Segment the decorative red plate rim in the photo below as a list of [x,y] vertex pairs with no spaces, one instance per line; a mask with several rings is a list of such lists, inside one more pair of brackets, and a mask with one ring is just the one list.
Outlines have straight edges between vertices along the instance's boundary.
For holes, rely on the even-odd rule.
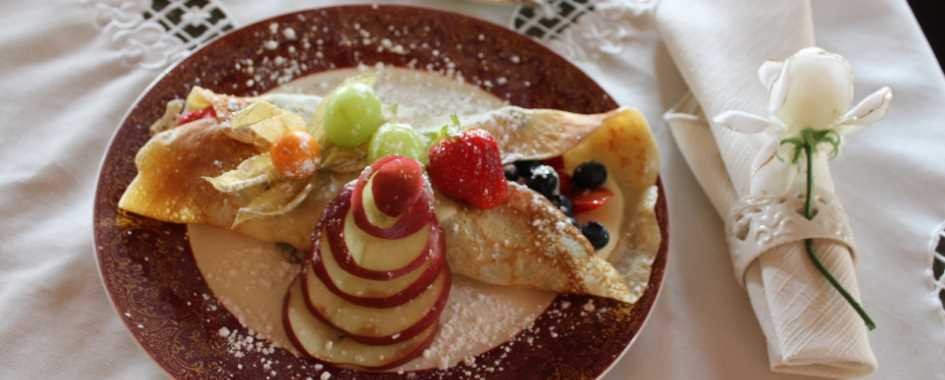
[[[135,174],[133,155],[148,138],[147,125],[162,114],[167,100],[184,97],[194,83],[225,93],[250,96],[280,85],[278,76],[261,78],[234,68],[233,61],[247,57],[274,57],[287,52],[310,36],[319,36],[326,43],[320,60],[305,53],[296,60],[307,65],[292,76],[296,78],[326,70],[380,62],[384,64],[446,71],[451,66],[467,80],[516,106],[551,108],[587,113],[602,112],[618,106],[607,93],[583,72],[547,48],[515,32],[489,22],[454,13],[421,7],[390,5],[345,5],[291,12],[253,23],[218,37],[158,76],[129,108],[113,135],[100,166],[93,211],[93,230],[98,271],[113,306],[140,347],[172,378],[238,377],[259,378],[270,375],[269,370],[251,363],[268,360],[281,364],[279,378],[315,377],[319,368],[280,349],[267,356],[251,351],[240,361],[227,352],[227,341],[217,333],[221,328],[245,332],[236,319],[216,303],[194,263],[183,226],[118,213],[117,200]],[[435,369],[416,372],[415,379],[467,377],[483,374],[495,379],[540,378],[546,379],[599,378],[611,369],[638,336],[660,292],[668,255],[669,221],[663,185],[659,180],[656,214],[663,238],[644,295],[632,306],[594,297],[560,294],[529,330],[520,333],[512,340],[476,357],[479,363],[496,362],[495,366],[462,363],[446,370]],[[366,44],[340,45],[365,34],[361,30],[405,44],[411,41],[422,47],[403,56]],[[296,39],[270,50],[259,46],[263,40],[280,36],[267,34],[272,23],[302,31]],[[363,371],[329,367],[333,379],[365,376]],[[597,310],[589,315],[577,306],[592,303]],[[396,373],[371,373],[376,378],[395,378]],[[554,331],[552,327],[571,328],[567,331]],[[279,73],[278,66],[267,71]]]

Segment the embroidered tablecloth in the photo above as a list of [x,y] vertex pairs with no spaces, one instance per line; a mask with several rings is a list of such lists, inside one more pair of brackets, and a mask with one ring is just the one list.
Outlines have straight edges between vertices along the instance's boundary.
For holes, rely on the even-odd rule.
[[[0,11],[7,21],[0,34],[0,233],[0,378],[141,379],[165,376],[134,343],[113,311],[98,277],[92,246],[91,204],[98,165],[109,138],[125,111],[152,80],[195,47],[225,31],[271,15],[338,1],[168,0],[53,0],[40,2],[3,2]],[[649,17],[656,2],[626,1],[555,0],[537,8],[428,0],[392,2],[425,5],[461,12],[509,26],[538,39],[575,62],[623,104],[639,107],[651,121],[663,154],[663,176],[669,193],[672,227],[672,253],[664,290],[645,330],[628,353],[606,379],[644,378],[649,379],[783,379],[800,378],[769,373],[763,337],[742,289],[733,281],[720,221],[684,164],[660,117],[686,90]],[[867,131],[873,140],[895,135],[896,124],[915,123],[936,132],[944,128],[945,81],[905,2],[865,1],[817,2],[814,9],[818,43],[851,59],[858,74],[858,88],[871,89],[889,83],[897,93],[892,112],[880,127]],[[935,365],[945,353],[945,315],[935,295],[944,285],[932,275],[933,252],[945,220],[945,203],[931,201],[921,214],[905,208],[888,213],[913,230],[925,231],[927,250],[923,255],[900,255],[897,251],[865,252],[859,271],[865,302],[880,326],[870,337],[881,367],[873,379],[945,379]],[[921,181],[931,162],[942,163],[941,141],[929,141],[904,157],[870,157],[867,144],[856,144],[836,166],[838,188],[850,204],[881,203],[877,209],[896,206],[894,190],[883,199],[862,198],[870,191],[856,188],[859,175],[889,176],[890,181]],[[895,291],[909,292],[913,302],[928,302],[929,315],[911,315],[899,311]],[[855,234],[884,234],[867,219],[853,220]],[[882,172],[897,167],[907,172]],[[921,342],[906,338],[923,335]],[[930,187],[930,194],[945,191]],[[904,165],[887,166],[891,160]]]

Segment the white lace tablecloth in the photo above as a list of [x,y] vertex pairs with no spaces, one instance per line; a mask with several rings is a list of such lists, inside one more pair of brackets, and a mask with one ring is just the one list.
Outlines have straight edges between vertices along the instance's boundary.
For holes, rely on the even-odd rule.
[[[230,0],[171,2],[173,8],[192,3],[208,5],[175,15],[151,1],[60,0],[36,2],[0,2],[0,12],[6,21],[0,34],[0,204],[0,379],[41,378],[97,379],[101,378],[140,379],[165,377],[162,371],[137,347],[113,311],[98,277],[91,244],[91,204],[97,168],[111,133],[130,104],[162,70],[213,35],[277,13],[334,2]],[[945,203],[941,202],[945,132],[945,80],[905,2],[878,0],[815,2],[814,11],[818,44],[848,57],[855,66],[858,90],[890,85],[897,92],[893,108],[881,125],[863,132],[834,166],[835,181],[850,215],[862,254],[858,271],[864,302],[880,326],[870,337],[881,367],[870,379],[945,379],[940,365],[945,353],[945,315],[935,294],[940,287],[931,276],[934,244],[945,218]],[[582,5],[592,1],[567,0],[572,9],[567,16],[552,16],[555,10],[521,11],[515,7],[429,0],[397,3],[421,4],[459,11],[518,28],[529,35],[554,39],[545,42],[581,66],[621,103],[641,108],[652,123],[663,153],[663,175],[668,191],[672,225],[671,254],[664,290],[643,333],[606,379],[788,379],[797,377],[771,374],[768,369],[765,342],[743,290],[733,280],[720,220],[694,180],[661,121],[661,114],[683,95],[685,87],[663,47],[647,11],[650,2],[595,1],[598,13]],[[897,183],[928,184],[928,194],[901,196]],[[874,144],[902,144],[896,156],[872,156]],[[536,22],[542,15],[556,19],[550,23]]]

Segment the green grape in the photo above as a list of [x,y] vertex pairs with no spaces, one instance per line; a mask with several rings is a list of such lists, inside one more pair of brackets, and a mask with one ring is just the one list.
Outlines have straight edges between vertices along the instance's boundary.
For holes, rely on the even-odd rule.
[[344,147],[354,147],[367,142],[384,121],[381,102],[369,85],[362,83],[352,83],[338,89],[328,98],[324,115],[324,127],[328,141],[336,145]]
[[427,159],[426,145],[423,138],[410,126],[405,124],[384,124],[376,132],[370,142],[369,149],[369,157],[372,162],[384,156],[391,155],[399,155],[412,158],[424,163]]

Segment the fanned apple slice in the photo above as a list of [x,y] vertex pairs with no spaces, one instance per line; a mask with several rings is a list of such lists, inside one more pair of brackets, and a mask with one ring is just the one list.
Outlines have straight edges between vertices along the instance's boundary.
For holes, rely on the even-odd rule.
[[[422,248],[431,237],[432,218],[428,218],[420,230],[402,238],[390,240],[375,236],[359,228],[353,220],[352,214],[349,208],[342,222],[338,220],[329,220],[326,224],[325,229],[329,236],[332,249],[336,249],[337,244],[342,242],[347,249],[335,251],[336,258],[347,263],[351,263],[367,271],[379,272],[385,274],[382,279],[389,279],[385,272],[393,272],[402,275],[410,272],[426,260]],[[360,275],[359,271],[351,270],[345,265],[346,269]],[[343,254],[339,259],[338,252]],[[428,203],[427,199],[422,201],[424,203]]]
[[357,305],[349,302],[331,292],[323,282],[308,269],[304,271],[305,286],[303,288],[310,311],[328,324],[349,334],[351,338],[361,343],[385,345],[408,340],[421,333],[428,327],[437,321],[446,303],[451,285],[451,276],[448,267],[444,266],[436,280],[418,296],[404,304],[389,308],[374,308]]
[[[430,228],[421,229],[402,239],[389,240],[373,236],[360,229],[353,220],[351,208],[353,184],[349,183],[344,189],[327,207],[321,223],[324,235],[326,235],[334,258],[341,268],[356,276],[373,280],[390,280],[407,274],[424,264],[428,257],[423,255],[422,250],[411,250],[411,247],[423,246],[430,237]],[[431,211],[425,218],[428,225],[436,221]],[[429,205],[432,201],[424,197],[419,201]],[[312,250],[312,261],[317,253]]]
[[400,365],[420,355],[433,340],[436,335],[438,324],[433,322],[419,334],[408,340],[389,345],[366,345],[353,340],[345,333],[331,327],[310,312],[305,301],[303,289],[303,276],[299,275],[286,293],[283,306],[283,324],[290,340],[295,348],[309,358],[335,365],[354,366],[371,369],[389,369]]
[[314,274],[335,294],[353,304],[370,307],[384,308],[397,306],[407,302],[416,297],[429,287],[437,277],[445,262],[445,245],[440,228],[435,224],[431,224],[432,231],[428,240],[423,246],[413,247],[418,251],[423,251],[428,258],[425,263],[407,274],[390,280],[373,280],[359,277],[345,270],[337,263],[327,238],[323,233],[316,245],[315,249],[317,253],[314,257],[312,268]]
[[396,218],[389,218],[379,212],[375,213],[378,217],[385,219],[385,223],[377,223],[371,220],[367,214],[365,202],[369,201],[373,204],[373,196],[370,185],[374,173],[383,165],[398,158],[398,156],[388,156],[379,160],[364,170],[357,180],[352,196],[351,204],[353,219],[357,226],[368,234],[375,237],[394,240],[406,237],[421,229],[432,217],[432,209],[429,201],[429,196],[421,196],[420,200],[410,207],[409,211]]

